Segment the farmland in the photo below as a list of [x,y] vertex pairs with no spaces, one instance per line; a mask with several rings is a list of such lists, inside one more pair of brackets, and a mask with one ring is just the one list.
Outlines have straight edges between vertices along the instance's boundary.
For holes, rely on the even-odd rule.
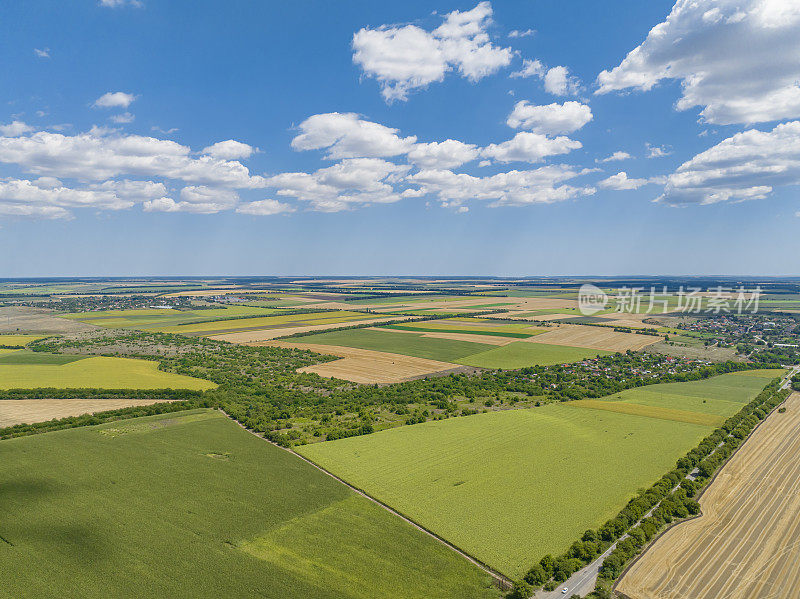
[[[527,342],[503,335],[518,334],[526,336],[535,334],[540,331],[521,324],[519,331],[528,330],[526,334],[513,329],[493,338],[498,327],[466,329],[464,324],[448,325],[459,327],[456,331],[423,323],[418,327],[414,325],[400,325],[391,329],[359,329],[324,333],[298,338],[296,342],[323,345],[350,347],[411,356],[466,366],[513,369],[534,365],[545,365],[576,361],[581,359],[611,353],[602,350]],[[322,352],[324,348],[318,346],[317,351]]]
[[[376,497],[511,577],[517,577],[544,554],[561,552],[586,529],[598,526],[618,511],[637,490],[652,483],[713,428],[712,422],[692,422],[682,419],[605,410],[570,402],[520,410],[509,410],[392,429],[366,436],[302,446],[297,451]],[[744,386],[741,397],[753,397],[770,380],[772,372],[760,377],[741,377],[724,385],[735,388],[738,380]],[[691,397],[707,382],[711,403],[721,386],[714,378],[697,383],[687,383]],[[668,397],[662,408],[671,409]]]
[[770,597],[785,599],[797,596],[797,583],[800,566],[800,496],[797,491],[800,484],[800,462],[796,459],[800,449],[800,394],[794,393],[785,403],[786,413],[773,412],[723,468],[700,499],[702,517],[680,524],[669,530],[640,558],[620,580],[617,589],[632,599],[698,599]]
[[483,572],[447,548],[288,453],[257,439],[215,411],[189,411],[2,441],[0,472],[4,518],[0,526],[1,596],[128,597],[245,597],[304,598],[439,597],[489,598],[496,596]]
[[489,368],[514,369],[532,365],[547,365],[571,362],[600,355],[607,355],[612,352],[599,350],[558,345],[550,345],[542,343],[529,343],[522,341],[513,343],[468,356],[459,361],[463,364],[473,366]]
[[344,331],[324,333],[298,338],[298,342],[337,346],[355,347],[363,349],[402,354],[445,362],[452,362],[469,355],[491,348],[489,344],[484,344],[446,339],[427,338],[420,334],[370,329],[356,329]]
[[0,389],[51,387],[65,388],[150,389],[172,388],[200,390],[214,388],[214,384],[204,380],[158,370],[158,363],[151,361],[101,356],[89,357],[20,352],[9,352],[0,357]]
[[36,340],[43,338],[43,335],[29,335],[21,334],[23,335],[0,334],[0,346],[4,346],[13,348],[16,347],[22,347]]
[[103,327],[148,330],[159,330],[165,328],[218,319],[275,314],[275,310],[260,307],[238,306],[194,310],[177,310],[166,308],[156,308],[98,311],[64,314],[63,318]]
[[19,400],[7,399],[0,401],[0,428],[2,428],[24,423],[28,424],[63,418],[71,416],[77,416],[135,406],[144,406],[163,401],[162,399],[73,399],[25,399]]

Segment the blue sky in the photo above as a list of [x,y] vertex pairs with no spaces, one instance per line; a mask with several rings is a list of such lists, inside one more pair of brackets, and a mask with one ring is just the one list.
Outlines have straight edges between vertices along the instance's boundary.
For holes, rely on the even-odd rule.
[[800,207],[800,3],[772,0],[673,2],[502,1],[489,2],[297,2],[293,3],[82,0],[68,3],[31,1],[0,6],[0,269],[4,276],[271,274],[439,274],[521,276],[569,274],[798,274]]

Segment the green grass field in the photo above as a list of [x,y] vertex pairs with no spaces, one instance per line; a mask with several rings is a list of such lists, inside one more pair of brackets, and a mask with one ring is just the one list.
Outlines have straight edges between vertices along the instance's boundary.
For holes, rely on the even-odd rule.
[[434,598],[488,599],[497,596],[484,573],[447,548],[294,456],[253,436],[217,412],[198,410],[55,432],[0,442],[0,503],[4,515],[0,523],[0,597],[41,597],[122,598],[159,597],[313,599]]
[[73,361],[74,356],[62,356],[50,354],[34,354],[30,352],[11,352],[0,356],[0,389],[52,387],[61,388],[152,389],[168,388],[204,390],[216,387],[211,381],[165,372],[158,370],[158,363],[153,361],[110,357],[80,357]]
[[[502,411],[394,428],[369,435],[297,447],[299,452],[508,575],[517,578],[546,553],[560,554],[586,529],[597,527],[617,513],[638,490],[652,484],[715,427],[718,412],[733,414],[772,379],[774,372],[760,376],[726,375],[698,382],[658,385],[633,391],[660,397],[659,386],[668,390],[661,405],[627,404],[618,400],[596,401],[603,409],[580,402],[549,404],[538,408]],[[686,410],[691,404],[678,401],[684,388],[688,403],[703,395],[715,408],[707,412]]]
[[461,358],[489,349],[492,345],[464,341],[430,338],[425,338],[420,334],[396,332],[385,330],[363,329],[352,329],[350,330],[324,333],[287,340],[302,343],[312,343],[338,346],[353,347],[400,354],[448,362],[453,362]]
[[576,347],[524,342],[514,342],[507,345],[493,347],[485,351],[458,360],[459,364],[488,368],[513,369],[534,365],[548,365],[572,362],[591,357],[614,353],[608,351]]

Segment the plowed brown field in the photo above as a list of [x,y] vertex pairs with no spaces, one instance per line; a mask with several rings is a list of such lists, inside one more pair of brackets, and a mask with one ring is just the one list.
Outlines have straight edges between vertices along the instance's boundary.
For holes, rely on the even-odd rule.
[[631,599],[795,599],[800,595],[800,457],[800,394],[795,393],[785,402],[786,413],[773,412],[723,468],[716,479],[700,499],[703,516],[671,528],[635,563],[619,582],[616,589]]

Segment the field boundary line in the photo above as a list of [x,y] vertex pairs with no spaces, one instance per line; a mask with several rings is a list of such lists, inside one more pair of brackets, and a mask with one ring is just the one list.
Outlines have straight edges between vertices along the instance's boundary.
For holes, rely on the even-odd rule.
[[219,407],[220,412],[243,429],[261,440],[274,446],[298,458],[347,487],[354,492],[376,504],[395,516],[403,520],[415,528],[431,537],[458,554],[490,575],[501,590],[510,590],[513,585],[513,581],[481,561],[435,533],[416,522],[412,519],[329,471],[315,462],[291,449],[279,445],[251,430],[233,418]]
[[[624,568],[622,572],[616,579],[611,588],[612,592],[623,599],[634,599],[629,596],[617,590],[618,584],[635,564],[650,550],[655,543],[669,531],[680,525],[700,518],[704,515],[701,508],[700,512],[695,515],[670,524],[643,547],[639,554]],[[734,456],[743,448],[753,435],[767,420],[772,415],[778,410],[795,391],[792,390],[786,398],[778,404],[766,415],[764,419],[760,420],[743,441],[719,467],[700,492],[695,499],[698,502],[715,481]],[[797,370],[791,370],[781,381],[781,385],[795,373]],[[777,393],[785,388],[780,386],[776,392]]]

